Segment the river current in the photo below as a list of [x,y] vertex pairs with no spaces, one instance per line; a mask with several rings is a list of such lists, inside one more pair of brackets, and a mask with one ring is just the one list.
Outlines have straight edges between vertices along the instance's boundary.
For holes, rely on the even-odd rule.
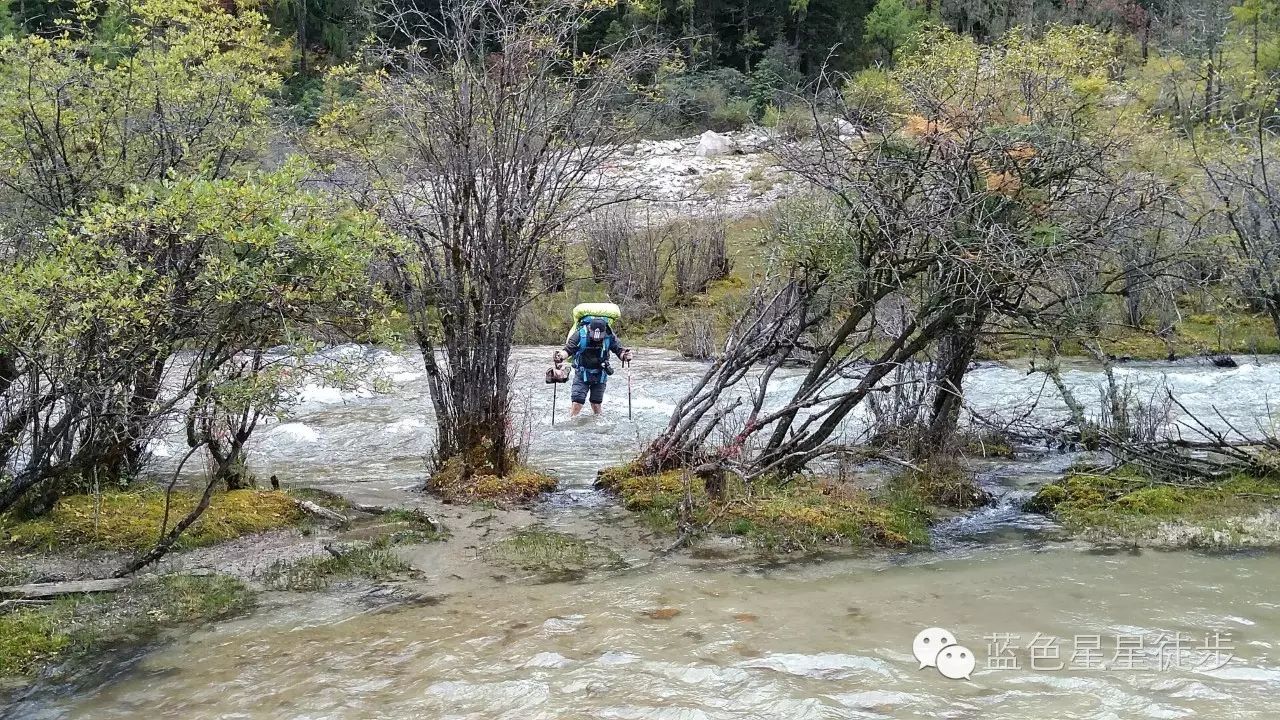
[[[1098,550],[1062,538],[1050,521],[1021,513],[1013,499],[1060,472],[1070,457],[1049,454],[1036,461],[988,468],[983,477],[1004,501],[936,528],[934,551],[867,555],[779,565],[652,563],[619,550],[639,567],[572,582],[504,585],[450,595],[436,604],[372,610],[328,595],[301,595],[179,639],[145,656],[128,671],[88,688],[14,709],[31,718],[335,719],[378,718],[709,718],[1280,718],[1280,555],[1265,552],[1215,553]],[[290,416],[261,428],[254,447],[255,471],[291,485],[323,486],[369,502],[395,502],[420,488],[431,437],[425,387],[414,355],[381,352],[374,359],[385,381],[380,390],[309,387]],[[517,409],[527,414],[531,461],[562,478],[562,489],[537,511],[546,524],[615,510],[589,485],[597,469],[624,459],[663,426],[679,396],[696,380],[703,366],[660,351],[640,351],[630,378],[631,418],[627,417],[627,375],[613,376],[605,418],[568,423],[566,389],[542,385],[545,349],[517,352]],[[1242,358],[1239,369],[1218,369],[1205,364],[1128,364],[1117,370],[1139,393],[1158,394],[1168,387],[1190,411],[1256,429],[1270,422],[1270,395],[1280,394],[1280,363]],[[1016,414],[1031,408],[1048,423],[1066,409],[1040,376],[1014,364],[981,366],[967,380],[966,399],[983,413]],[[913,656],[913,638],[930,626],[943,628],[975,657],[970,679],[950,679]],[[1084,401],[1096,403],[1100,373],[1084,364],[1067,367],[1064,377]],[[559,420],[550,424],[553,391]]]

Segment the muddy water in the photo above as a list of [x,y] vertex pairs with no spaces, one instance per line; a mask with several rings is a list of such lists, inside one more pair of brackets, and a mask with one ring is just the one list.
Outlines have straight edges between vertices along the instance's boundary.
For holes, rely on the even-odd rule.
[[[10,711],[13,717],[56,718],[899,718],[1280,718],[1280,602],[1274,594],[1280,554],[1096,553],[1058,539],[1050,522],[1019,512],[1017,499],[1060,472],[1068,457],[1049,456],[1033,463],[983,468],[985,481],[1005,495],[996,505],[937,528],[934,552],[838,560],[768,569],[667,561],[575,583],[492,585],[455,593],[435,605],[373,611],[327,596],[288,597],[250,617],[192,635],[150,655],[124,676],[69,696],[43,698]],[[385,354],[377,359],[392,387],[388,394],[310,388],[294,416],[266,427],[257,440],[258,473],[276,473],[287,484],[326,486],[372,502],[403,502],[422,481],[422,457],[430,448],[425,389],[413,357]],[[551,425],[551,388],[540,383],[543,350],[521,352],[519,408],[528,410],[527,440],[534,462],[560,473],[567,487],[539,511],[550,524],[607,514],[608,500],[588,488],[596,468],[624,458],[658,430],[700,367],[660,352],[642,352],[632,378],[632,419],[626,418],[626,376],[614,376],[606,418],[566,424],[564,387],[556,400],[560,423]],[[1280,390],[1280,365],[1266,362],[1226,371],[1202,366],[1137,365],[1121,370],[1144,393],[1166,384],[1197,414],[1217,408],[1234,423],[1266,422],[1271,392]],[[1043,379],[1017,367],[992,366],[976,370],[969,382],[970,402],[991,412],[1024,412],[1040,391]],[[974,651],[978,664],[970,680],[950,680],[912,658],[912,637],[929,626],[943,626]],[[1079,365],[1065,377],[1084,396],[1096,396],[1097,372]],[[1048,420],[1064,411],[1059,400],[1046,395],[1034,412]],[[680,613],[661,621],[643,613],[668,607]],[[992,639],[1006,633],[1008,648]]]
[[[110,718],[660,718],[1272,718],[1280,714],[1280,607],[1272,591],[1280,557],[1159,554],[1101,556],[1066,547],[1017,546],[951,556],[899,558],[897,562],[846,561],[775,571],[699,570],[674,566],[585,583],[517,587],[448,599],[440,605],[373,613],[344,612],[325,599],[204,631],[149,657],[129,677],[31,717]],[[971,680],[950,680],[914,661],[910,644],[917,631],[936,624],[950,630],[980,658]],[[1020,669],[988,669],[992,656],[1013,654]],[[671,620],[654,620],[642,613],[659,607],[680,610]],[[1004,654],[985,639],[998,633],[1015,636]],[[1037,632],[1045,649],[1033,662],[1029,648]],[[1072,655],[1094,637],[1101,650]],[[1172,637],[1183,637],[1187,652],[1173,653]],[[1114,669],[1117,655],[1130,669]]]

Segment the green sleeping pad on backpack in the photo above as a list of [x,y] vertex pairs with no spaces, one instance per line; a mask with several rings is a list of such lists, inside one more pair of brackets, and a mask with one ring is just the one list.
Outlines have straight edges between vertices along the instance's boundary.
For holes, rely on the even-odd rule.
[[581,322],[584,317],[601,317],[606,318],[610,326],[620,317],[621,313],[617,305],[612,303],[582,303],[574,307],[572,312],[575,325]]

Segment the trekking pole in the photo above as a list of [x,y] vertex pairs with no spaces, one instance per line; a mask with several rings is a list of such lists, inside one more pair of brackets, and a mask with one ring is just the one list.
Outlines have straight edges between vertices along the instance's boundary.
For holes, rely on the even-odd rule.
[[551,415],[551,424],[554,428],[556,421],[556,408],[558,393],[558,387],[559,383],[553,383],[553,401]]
[[628,387],[628,419],[632,421],[632,379],[630,369],[630,360],[623,363],[627,371]]

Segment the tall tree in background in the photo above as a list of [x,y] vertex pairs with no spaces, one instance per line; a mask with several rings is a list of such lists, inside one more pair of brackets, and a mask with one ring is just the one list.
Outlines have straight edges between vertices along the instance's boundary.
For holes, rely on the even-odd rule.
[[907,4],[906,0],[880,0],[866,19],[864,38],[867,42],[878,46],[887,65],[893,66],[895,52],[909,41],[919,30],[926,16],[922,11]]
[[307,53],[323,53],[325,60],[341,62],[349,59],[372,29],[374,11],[367,0],[277,0],[268,7],[272,21],[282,32],[293,36],[299,76],[315,71],[314,63]]

